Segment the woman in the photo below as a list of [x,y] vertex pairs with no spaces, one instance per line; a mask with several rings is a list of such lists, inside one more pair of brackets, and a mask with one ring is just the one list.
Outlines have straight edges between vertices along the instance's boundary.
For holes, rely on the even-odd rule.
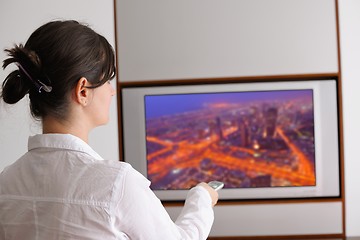
[[0,239],[158,239],[206,239],[213,223],[213,208],[218,198],[217,193],[205,183],[201,183],[189,191],[183,210],[176,221],[172,221],[159,200],[149,188],[150,182],[128,164],[123,162],[103,160],[87,143],[89,133],[93,128],[108,123],[109,106],[115,91],[109,83],[115,74],[114,51],[105,38],[86,26],[74,21],[54,21],[41,26],[30,37],[24,46],[20,45],[6,51],[9,57],[4,61],[3,68],[13,63],[17,65],[18,69],[10,73],[3,83],[1,96],[6,103],[13,105],[29,93],[31,114],[42,122],[43,134],[29,137],[28,152],[0,174]]

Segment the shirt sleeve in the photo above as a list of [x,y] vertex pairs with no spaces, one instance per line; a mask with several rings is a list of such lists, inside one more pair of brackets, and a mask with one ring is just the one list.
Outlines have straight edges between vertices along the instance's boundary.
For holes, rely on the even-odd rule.
[[184,207],[182,210],[175,223],[178,227],[182,237],[182,239],[207,239],[211,229],[214,219],[214,213],[212,205],[212,201],[209,193],[205,188],[200,186],[196,186],[190,190],[187,196]]
[[175,239],[188,240],[204,240],[208,237],[214,218],[214,214],[210,195],[205,188],[198,186],[190,190],[187,196],[184,207],[179,216],[175,222],[171,219],[161,202],[149,187],[150,183],[145,177],[132,168],[130,168],[126,175],[122,180],[122,196],[116,204],[116,210],[115,225],[119,230],[127,235],[131,239],[139,239],[154,240],[165,239],[170,240]]

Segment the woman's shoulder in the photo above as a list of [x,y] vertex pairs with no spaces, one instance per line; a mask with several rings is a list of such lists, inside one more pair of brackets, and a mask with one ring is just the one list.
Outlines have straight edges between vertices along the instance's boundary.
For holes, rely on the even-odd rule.
[[129,163],[121,161],[113,160],[97,160],[88,165],[91,168],[95,168],[99,170],[100,171],[105,171],[109,173],[113,172],[117,174],[116,175],[120,172],[123,173],[134,170],[132,166]]
[[121,178],[128,178],[140,180],[147,181],[147,180],[142,174],[132,167],[132,165],[126,162],[121,161],[107,160],[100,160],[96,161],[95,161],[94,165],[88,167],[92,169],[95,168],[96,170],[94,171],[100,171],[105,172],[109,176],[113,175],[114,177],[117,176],[121,176]]

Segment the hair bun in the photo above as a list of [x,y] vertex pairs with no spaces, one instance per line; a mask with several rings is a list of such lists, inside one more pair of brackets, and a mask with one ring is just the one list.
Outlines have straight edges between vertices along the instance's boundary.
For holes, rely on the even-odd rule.
[[11,49],[6,49],[9,58],[5,59],[3,65],[4,70],[9,64],[14,63],[20,68],[14,71],[8,75],[3,84],[2,96],[5,102],[12,104],[17,102],[21,99],[34,87],[35,87],[39,93],[42,89],[46,92],[51,92],[52,88],[51,86],[47,85],[41,81],[41,62],[39,56],[33,51],[27,49],[22,45],[20,44]]
[[24,97],[34,86],[34,80],[39,78],[41,63],[39,58],[34,51],[30,51],[25,48],[20,44],[11,49],[6,49],[5,51],[10,58],[5,59],[3,63],[3,69],[5,69],[8,65],[12,63],[16,63],[19,67],[19,69],[12,72],[7,76],[2,85],[2,91],[1,96],[6,103],[12,104],[16,103]]

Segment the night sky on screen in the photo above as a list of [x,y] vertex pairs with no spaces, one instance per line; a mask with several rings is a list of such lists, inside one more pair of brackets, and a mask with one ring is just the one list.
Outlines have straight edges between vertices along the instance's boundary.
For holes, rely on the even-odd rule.
[[198,110],[204,108],[205,104],[226,103],[230,104],[233,103],[248,103],[256,101],[276,101],[274,100],[283,101],[299,98],[307,98],[312,99],[312,90],[283,90],[281,91],[262,91],[250,92],[204,93],[175,94],[157,95],[151,95],[145,96],[146,119],[169,115]]

